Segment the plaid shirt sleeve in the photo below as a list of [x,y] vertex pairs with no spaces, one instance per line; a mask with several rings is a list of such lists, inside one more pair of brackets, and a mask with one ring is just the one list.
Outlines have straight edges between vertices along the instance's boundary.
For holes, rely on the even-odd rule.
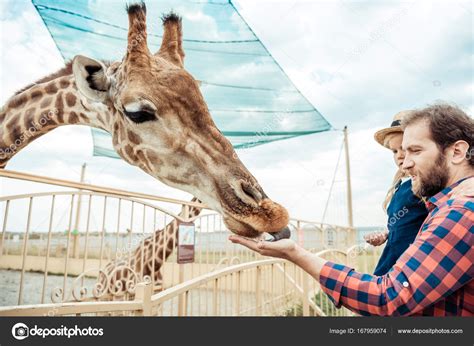
[[474,276],[474,253],[473,249],[474,213],[473,202],[468,200],[467,204],[454,206],[446,206],[442,208],[434,215],[428,218],[417,238],[402,255],[386,275],[382,276],[376,276],[357,272],[346,266],[329,262],[324,265],[320,273],[320,281],[322,289],[326,292],[337,307],[343,306],[361,315],[401,316],[414,314],[423,310],[443,298],[451,294],[470,281]]

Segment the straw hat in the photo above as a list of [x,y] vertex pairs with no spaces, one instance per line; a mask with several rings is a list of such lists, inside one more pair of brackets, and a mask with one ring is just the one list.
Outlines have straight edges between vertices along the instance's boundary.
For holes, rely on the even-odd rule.
[[396,114],[395,115],[391,124],[390,127],[382,129],[376,132],[374,135],[375,140],[380,144],[385,147],[384,142],[385,139],[387,135],[395,133],[403,133],[402,127],[401,126],[401,122],[404,117],[409,114],[413,112],[413,110],[406,110],[400,112]]

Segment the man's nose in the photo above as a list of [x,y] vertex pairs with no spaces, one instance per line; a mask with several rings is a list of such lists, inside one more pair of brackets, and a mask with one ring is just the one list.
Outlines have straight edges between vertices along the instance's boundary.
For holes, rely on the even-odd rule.
[[409,157],[405,157],[403,161],[402,168],[402,169],[406,170],[412,168],[414,166],[414,162]]

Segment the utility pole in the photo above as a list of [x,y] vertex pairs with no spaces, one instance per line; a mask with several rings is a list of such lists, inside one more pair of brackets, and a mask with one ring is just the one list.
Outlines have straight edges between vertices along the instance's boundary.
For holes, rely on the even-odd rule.
[[[78,258],[79,252],[79,230],[80,216],[82,200],[82,196],[80,193],[78,196],[77,208],[76,210],[75,221],[73,229],[73,258]],[[83,163],[81,170],[80,182],[83,183],[85,179],[86,163]]]
[[350,163],[349,149],[348,138],[348,130],[346,125],[344,128],[344,146],[345,150],[346,168],[347,190],[347,197],[348,219],[348,225],[351,229],[351,233],[353,237],[353,241],[355,242],[355,232],[353,222],[353,217],[352,194],[351,180]]

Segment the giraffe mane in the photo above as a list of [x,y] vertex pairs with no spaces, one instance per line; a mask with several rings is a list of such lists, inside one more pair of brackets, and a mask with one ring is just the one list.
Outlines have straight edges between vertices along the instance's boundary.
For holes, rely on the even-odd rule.
[[[65,62],[65,66],[54,72],[39,79],[34,82],[29,84],[21,89],[15,92],[13,96],[15,96],[29,89],[35,85],[48,82],[61,77],[71,75],[73,74],[72,67],[72,60],[70,60]],[[106,67],[110,65],[112,63],[109,61],[104,61],[100,60]]]
[[34,82],[29,84],[23,88],[17,91],[14,95],[17,95],[29,89],[34,86],[34,85],[43,83],[48,82],[57,78],[69,75],[73,74],[72,73],[72,61],[67,61],[64,67],[63,67],[55,72],[41,78]]

